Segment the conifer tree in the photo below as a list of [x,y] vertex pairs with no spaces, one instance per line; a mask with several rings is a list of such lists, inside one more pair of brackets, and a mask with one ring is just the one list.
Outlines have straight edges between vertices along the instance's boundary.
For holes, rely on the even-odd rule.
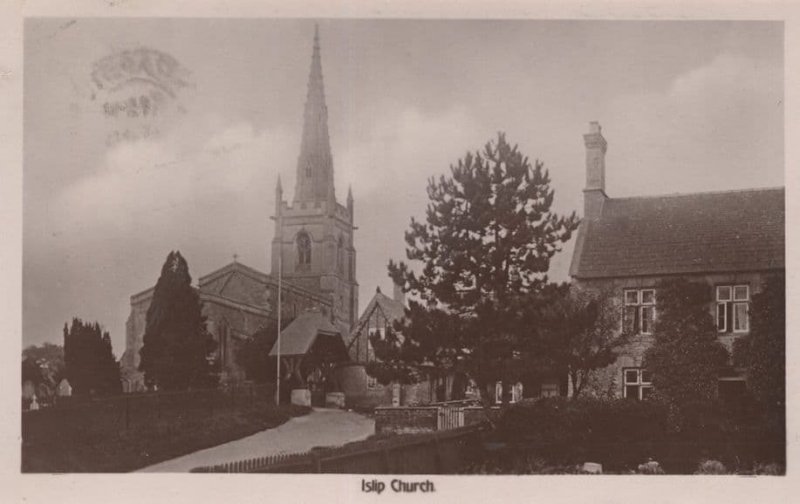
[[146,385],[164,390],[180,390],[213,386],[216,382],[211,356],[216,344],[207,330],[199,296],[192,286],[187,262],[179,252],[172,251],[168,255],[156,285],[151,303],[148,309],[139,369],[144,372]]
[[64,324],[64,354],[65,374],[71,385],[75,395],[98,394],[112,394],[121,393],[121,386],[119,365],[113,353],[109,332],[103,330],[98,322],[87,323],[78,318],[73,318],[71,325]]
[[533,164],[500,133],[496,142],[488,142],[483,150],[466,156],[450,169],[450,177],[430,178],[428,185],[429,203],[424,224],[412,218],[410,228],[405,234],[407,259],[421,264],[418,272],[404,263],[389,262],[390,277],[419,299],[411,302],[401,333],[417,341],[438,361],[466,373],[478,383],[484,402],[488,402],[495,381],[503,381],[505,390],[526,371],[522,353],[533,351],[530,311],[539,304],[549,282],[546,274],[552,257],[571,236],[578,224],[575,214],[563,218],[550,210],[554,196],[548,172],[538,160]]
[[541,362],[555,374],[566,373],[572,385],[572,397],[576,399],[587,384],[592,373],[615,362],[619,354],[630,339],[630,334],[618,331],[619,325],[616,307],[611,293],[607,291],[591,291],[569,288],[569,284],[564,284],[552,300],[544,306],[536,322],[537,331],[540,336],[540,344],[547,349],[546,355],[539,356]]

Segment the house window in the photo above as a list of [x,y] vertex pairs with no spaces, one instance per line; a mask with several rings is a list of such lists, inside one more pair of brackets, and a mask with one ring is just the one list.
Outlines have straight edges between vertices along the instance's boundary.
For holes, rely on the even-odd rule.
[[557,397],[559,394],[559,388],[557,383],[542,383],[540,391],[540,397]]
[[367,375],[367,389],[374,389],[378,387],[378,383],[376,378],[368,374]]
[[311,261],[311,240],[309,236],[306,232],[302,231],[298,235],[296,240],[298,253],[298,264],[302,266],[303,265],[309,265]]
[[[509,403],[513,403],[517,402],[521,400],[523,396],[523,387],[522,383],[518,382],[510,386],[510,392]],[[497,381],[495,387],[495,403],[502,403],[503,397],[503,385],[501,381]]]
[[745,284],[740,285],[718,285],[716,288],[716,321],[718,332],[723,333],[744,333],[749,331],[749,305],[750,299],[749,286]]
[[655,317],[655,289],[625,289],[624,295],[623,329],[630,334],[652,334]]
[[650,371],[640,368],[625,368],[623,371],[623,394],[626,399],[643,400],[650,396],[652,389],[652,376]]

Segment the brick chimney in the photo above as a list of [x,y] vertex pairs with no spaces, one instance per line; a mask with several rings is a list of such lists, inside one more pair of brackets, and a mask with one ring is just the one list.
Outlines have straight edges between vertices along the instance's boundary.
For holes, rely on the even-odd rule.
[[596,120],[589,123],[589,132],[583,136],[586,150],[586,185],[584,191],[584,218],[592,219],[600,216],[603,204],[607,196],[605,192],[605,155],[607,148],[607,143],[602,134],[600,125]]

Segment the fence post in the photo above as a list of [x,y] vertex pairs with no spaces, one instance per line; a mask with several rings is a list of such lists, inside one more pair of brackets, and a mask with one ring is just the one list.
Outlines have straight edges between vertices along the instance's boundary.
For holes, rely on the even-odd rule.
[[316,473],[321,473],[322,469],[321,458],[317,452],[312,452],[313,470]]

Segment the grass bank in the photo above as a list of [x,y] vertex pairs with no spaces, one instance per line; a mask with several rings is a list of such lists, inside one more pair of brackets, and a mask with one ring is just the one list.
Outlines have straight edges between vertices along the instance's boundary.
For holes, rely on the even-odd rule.
[[311,408],[286,405],[276,407],[268,396],[242,401],[228,400],[215,394],[214,398],[192,399],[190,406],[177,401],[169,402],[170,406],[158,406],[158,401],[142,402],[135,407],[139,420],[132,420],[131,406],[116,400],[92,402],[69,408],[55,408],[23,414],[22,472],[64,473],[73,472],[128,472],[200,450],[238,439],[281,424],[296,416],[307,414]]

